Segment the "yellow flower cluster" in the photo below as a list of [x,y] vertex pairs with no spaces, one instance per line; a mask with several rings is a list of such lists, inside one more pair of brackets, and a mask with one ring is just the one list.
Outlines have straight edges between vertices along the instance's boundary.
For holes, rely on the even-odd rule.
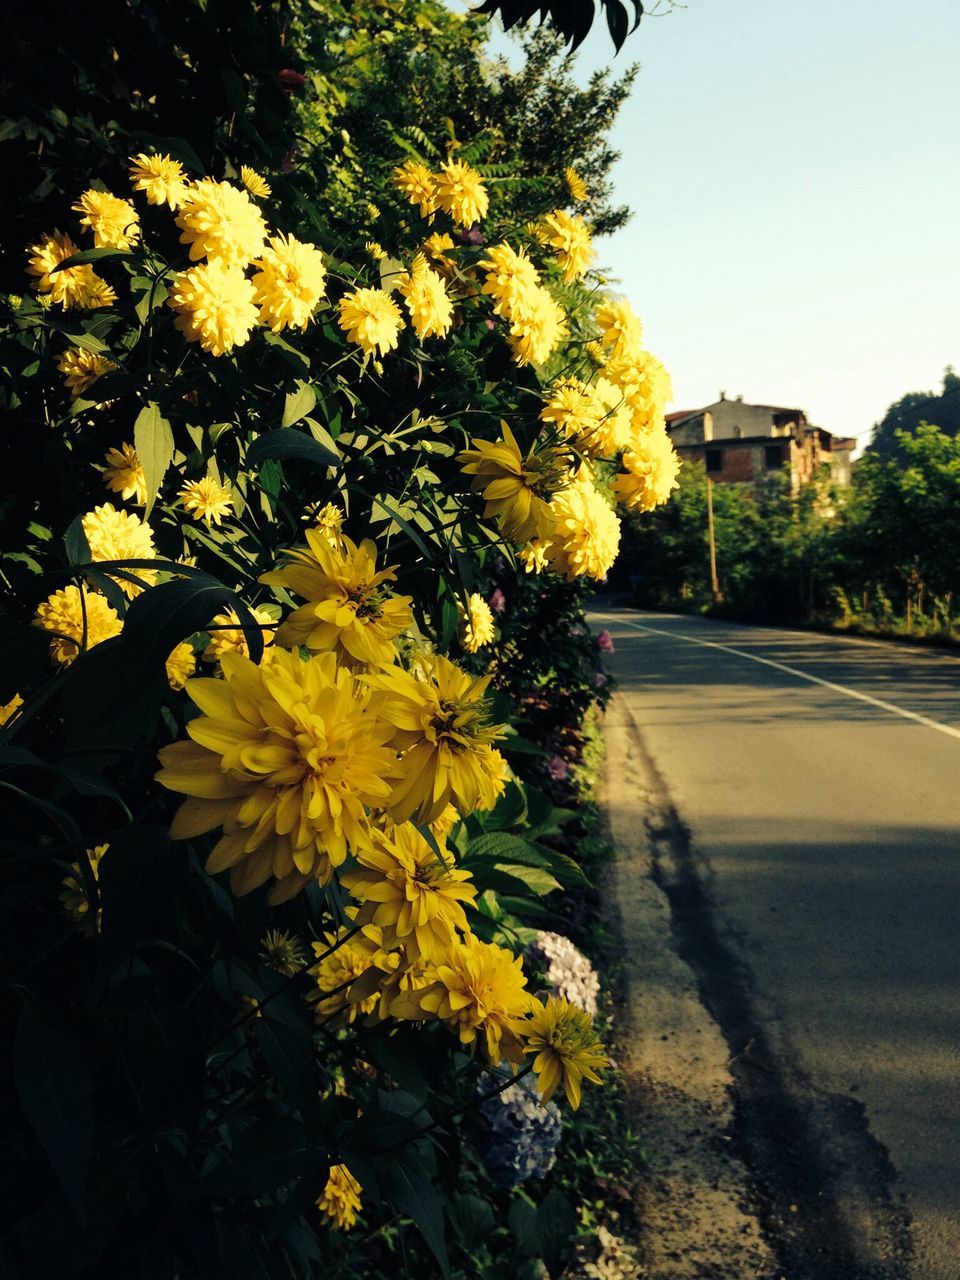
[[595,256],[590,231],[580,216],[570,214],[558,208],[545,216],[537,233],[542,243],[556,249],[557,264],[561,268],[563,280],[568,283],[580,278],[585,274]]
[[490,608],[486,601],[476,592],[469,595],[466,609],[459,603],[460,623],[460,640],[463,647],[467,652],[476,653],[479,649],[493,641],[495,634],[494,619]]
[[447,213],[456,227],[469,228],[485,217],[489,206],[489,196],[481,177],[473,168],[463,162],[454,160],[442,163],[435,174],[421,162],[412,159],[394,169],[394,183],[411,203],[418,206],[422,218],[430,219],[438,209]]
[[566,335],[567,327],[563,310],[540,280],[539,273],[521,248],[518,252],[505,242],[492,247],[481,264],[486,272],[482,293],[494,298],[494,313],[503,317],[509,322],[509,340],[517,365],[543,364]]

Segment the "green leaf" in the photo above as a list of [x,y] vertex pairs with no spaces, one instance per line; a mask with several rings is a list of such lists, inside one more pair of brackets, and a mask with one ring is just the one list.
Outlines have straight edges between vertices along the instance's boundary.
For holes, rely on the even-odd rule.
[[308,415],[304,421],[316,441],[340,459],[340,450],[333,437],[324,426]]
[[226,604],[237,612],[253,661],[258,662],[263,652],[263,636],[261,628],[244,602],[219,580],[206,573],[196,573],[187,579],[163,583],[140,594],[130,603],[121,639],[125,649],[138,657],[141,665],[163,663],[176,645],[197,631],[202,630]]
[[25,1003],[18,1022],[13,1048],[13,1074],[22,1107],[56,1174],[67,1198],[81,1222],[85,1222],[87,1174],[94,1147],[95,1131],[91,1113],[89,1068],[81,1047],[53,1011],[32,997]]
[[339,455],[300,430],[285,427],[275,429],[258,437],[247,451],[247,464],[255,468],[267,460],[302,460],[324,467],[336,466],[339,462]]
[[91,562],[91,553],[82,522],[83,517],[78,515],[67,528],[64,537],[64,543],[68,560],[73,566]]
[[539,1244],[539,1253],[546,1263],[551,1275],[558,1276],[562,1274],[570,1254],[576,1229],[576,1215],[568,1199],[555,1187],[546,1196],[536,1210],[536,1234]]
[[292,426],[311,412],[316,404],[316,392],[311,384],[304,382],[300,382],[296,390],[287,394],[281,424],[284,428]]
[[560,882],[547,871],[541,868],[517,864],[506,864],[496,863],[495,870],[520,882],[538,896],[545,896],[561,887]]
[[448,1218],[460,1243],[469,1252],[484,1244],[495,1228],[496,1223],[492,1209],[486,1201],[475,1195],[463,1194],[455,1197],[447,1212]]
[[384,1195],[399,1211],[412,1219],[439,1264],[445,1280],[449,1280],[450,1270],[444,1235],[443,1213],[439,1196],[424,1167],[411,1150],[407,1149],[400,1158],[388,1158],[381,1172],[381,1184]]
[[305,1117],[313,1111],[319,1098],[319,1090],[312,1027],[305,1022],[295,1025],[273,1016],[279,996],[274,998],[265,1006],[262,1016],[255,1023],[258,1046],[270,1070],[283,1086],[289,1099]]
[[243,1131],[236,1141],[231,1156],[225,1165],[214,1171],[201,1185],[206,1194],[224,1195],[228,1194],[263,1195],[313,1170],[319,1171],[325,1166],[329,1169],[329,1156],[308,1143],[304,1124],[288,1116],[271,1116]]
[[172,429],[168,420],[163,417],[157,404],[151,401],[139,414],[134,425],[134,446],[144,472],[147,494],[144,518],[148,517],[174,453],[174,441]]
[[49,274],[54,274],[71,267],[98,262],[106,259],[131,258],[135,256],[131,251],[106,247],[108,248],[93,248],[80,251],[65,259],[56,265]]

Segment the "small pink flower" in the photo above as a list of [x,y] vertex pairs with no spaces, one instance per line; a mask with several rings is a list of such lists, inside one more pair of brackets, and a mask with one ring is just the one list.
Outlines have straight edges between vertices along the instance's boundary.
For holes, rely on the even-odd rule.
[[615,648],[610,633],[608,629],[604,629],[596,636],[596,644],[598,649],[607,653],[615,653]]
[[506,599],[501,589],[497,586],[488,598],[488,603],[491,610],[497,613],[502,613],[506,608]]
[[593,678],[593,684],[596,689],[601,689],[605,687],[608,682],[608,676],[601,672],[596,672]]
[[286,67],[278,72],[278,78],[281,85],[287,92],[291,92],[295,89],[304,87],[306,83],[306,76],[302,73]]

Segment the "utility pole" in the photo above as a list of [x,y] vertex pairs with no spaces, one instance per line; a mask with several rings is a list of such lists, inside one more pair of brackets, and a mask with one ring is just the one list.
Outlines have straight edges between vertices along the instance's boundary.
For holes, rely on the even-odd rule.
[[710,563],[711,589],[714,604],[722,603],[722,597],[719,586],[717,568],[713,505],[713,482],[708,475],[706,479],[707,493],[708,535]]

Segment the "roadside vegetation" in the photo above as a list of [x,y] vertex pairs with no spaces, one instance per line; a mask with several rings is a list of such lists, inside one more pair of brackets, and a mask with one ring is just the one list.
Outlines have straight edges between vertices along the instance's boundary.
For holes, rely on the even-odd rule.
[[806,623],[844,631],[955,643],[960,640],[960,439],[957,409],[960,380],[948,370],[942,396],[909,396],[894,405],[876,432],[875,442],[855,466],[851,488],[832,487],[826,472],[792,496],[785,476],[774,477],[756,491],[745,485],[713,485],[713,500],[720,601],[712,597],[707,534],[707,479],[702,465],[685,463],[671,499],[647,520],[628,519],[614,583],[642,605],[705,612],[759,622]]

